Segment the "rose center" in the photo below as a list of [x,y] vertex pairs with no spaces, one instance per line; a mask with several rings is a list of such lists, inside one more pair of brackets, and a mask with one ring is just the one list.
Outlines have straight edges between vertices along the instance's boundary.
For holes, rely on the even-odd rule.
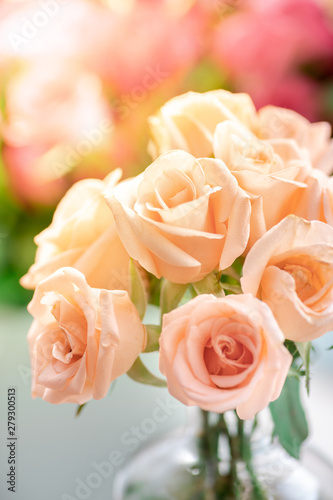
[[210,339],[206,345],[204,352],[204,359],[208,372],[212,375],[235,375],[244,371],[253,361],[253,355],[239,338],[237,332],[231,336],[229,331],[228,335],[222,334]]
[[253,141],[245,142],[242,145],[242,153],[244,157],[251,159],[257,162],[264,163],[272,160],[272,154],[268,154],[271,152],[264,145],[264,147],[257,141]]
[[298,296],[303,302],[317,293],[321,289],[322,285],[317,275],[310,269],[306,267],[298,265],[292,264],[287,264],[282,268],[291,275],[294,279],[296,288],[296,292]]
[[178,171],[169,171],[164,173],[156,183],[155,193],[158,201],[162,208],[172,208],[181,204],[194,200],[196,197],[196,187],[192,181],[184,172]]
[[67,364],[71,362],[73,355],[72,349],[66,335],[60,330],[55,341],[52,346],[52,355],[54,359],[62,362]]

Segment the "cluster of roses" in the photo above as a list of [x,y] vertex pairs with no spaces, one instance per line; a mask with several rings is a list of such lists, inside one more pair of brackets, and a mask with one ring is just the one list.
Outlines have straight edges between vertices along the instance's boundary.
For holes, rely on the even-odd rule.
[[[22,279],[23,286],[37,289],[28,309],[35,319],[28,335],[33,371],[33,394],[53,403],[68,402],[82,403],[105,396],[112,380],[129,370],[149,343],[151,349],[150,329],[142,323],[143,311],[137,311],[130,269],[135,267],[149,297],[153,275],[164,285],[173,283],[170,308],[162,307],[162,322],[159,343],[161,372],[165,375],[170,393],[184,403],[220,413],[234,408],[242,419],[248,419],[279,397],[293,357],[284,345],[285,338],[298,343],[310,341],[333,329],[333,202],[331,129],[327,123],[310,123],[295,112],[271,106],[256,111],[250,96],[219,90],[201,94],[189,93],[171,100],[150,119],[152,139],[148,150],[157,159],[137,177],[118,182],[121,174],[117,169],[103,181],[90,179],[78,182],[68,191],[56,210],[52,224],[37,237],[36,262]],[[176,308],[186,290],[193,294]],[[239,284],[230,285],[224,276],[232,276]],[[240,276],[235,268],[245,258]]]

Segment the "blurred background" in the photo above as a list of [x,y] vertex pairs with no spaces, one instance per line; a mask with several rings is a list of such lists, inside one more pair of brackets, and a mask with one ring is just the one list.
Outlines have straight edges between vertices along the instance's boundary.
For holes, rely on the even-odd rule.
[[[156,406],[156,398],[165,401],[167,391],[141,386],[122,376],[109,396],[102,401],[89,403],[78,420],[74,418],[74,405],[51,405],[41,400],[32,401],[30,394],[30,373],[26,335],[31,320],[25,308],[33,293],[20,287],[18,280],[33,263],[35,250],[33,237],[50,223],[55,206],[73,182],[86,177],[103,177],[114,168],[121,167],[125,177],[136,175],[150,163],[147,147],[149,136],[147,118],[169,99],[188,90],[205,91],[221,88],[249,93],[258,107],[271,104],[294,109],[312,121],[333,121],[333,0],[0,0],[0,397],[0,468],[7,463],[5,443],[7,387],[16,386],[18,390],[18,490],[16,500],[62,500],[65,493],[74,496],[77,478],[84,480],[95,470],[92,464],[106,459],[109,453],[121,446],[120,436],[149,416]],[[312,390],[308,409],[312,422],[312,444],[333,461],[332,411],[331,384],[333,373],[330,348],[333,342],[331,332],[318,341],[313,371]],[[186,421],[184,409],[179,405],[156,433]],[[92,500],[111,499],[111,477],[89,495]],[[0,476],[0,498],[12,498]]]
[[294,109],[313,121],[326,120],[333,121],[333,4],[330,0],[0,0],[0,303],[26,304],[32,293],[20,287],[18,281],[33,261],[35,249],[32,237],[49,224],[57,202],[72,183],[84,177],[103,177],[116,167],[122,167],[125,177],[135,175],[150,163],[147,148],[149,133],[146,118],[168,99],[189,90],[204,91],[220,88],[249,92],[258,108],[269,103]]

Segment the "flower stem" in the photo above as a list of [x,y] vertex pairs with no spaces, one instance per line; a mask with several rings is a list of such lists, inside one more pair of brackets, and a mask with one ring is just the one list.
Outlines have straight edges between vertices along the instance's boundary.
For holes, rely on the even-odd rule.
[[214,427],[210,425],[210,413],[202,410],[203,428],[203,432],[200,438],[202,455],[203,455],[205,467],[205,500],[218,500],[216,493],[216,486],[219,476],[217,451],[218,453],[218,440],[219,436]]
[[238,420],[238,431],[240,451],[241,456],[245,464],[252,483],[252,496],[253,500],[267,500],[267,497],[253,467],[252,456],[251,444],[250,439],[250,435],[245,432],[244,427],[244,421],[238,417],[237,413],[236,415]]
[[[248,433],[244,427],[244,421],[237,416],[237,432],[230,431],[224,415],[219,415],[217,423],[212,424],[212,413],[201,410],[203,425],[199,440],[199,445],[202,462],[204,466],[204,482],[205,500],[233,499],[238,500],[242,500],[242,495],[244,487],[239,477],[237,463],[242,460],[246,467],[252,487],[252,500],[267,500],[267,497],[257,476],[252,461],[251,438],[251,433]],[[228,475],[221,475],[219,469],[219,459],[218,452],[220,437],[224,435],[229,445],[230,455],[230,471]]]
[[231,486],[236,500],[241,500],[242,495],[241,492],[241,484],[238,476],[237,469],[237,460],[239,457],[239,452],[237,442],[230,432],[226,422],[223,414],[221,414],[219,420],[219,425],[220,431],[224,433],[228,440],[230,452],[230,462],[231,482]]

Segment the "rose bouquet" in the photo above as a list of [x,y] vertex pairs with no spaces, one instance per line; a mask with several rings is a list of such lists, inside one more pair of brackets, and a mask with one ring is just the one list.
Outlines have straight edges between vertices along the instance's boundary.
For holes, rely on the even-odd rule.
[[[219,90],[201,94],[189,93],[171,100],[149,119],[152,137],[148,150],[156,160],[136,177],[120,181],[121,173],[118,169],[102,180],[88,179],[75,183],[60,202],[50,226],[35,238],[38,246],[35,262],[21,281],[22,286],[36,290],[28,308],[34,319],[28,335],[33,377],[32,395],[53,403],[73,402],[82,406],[91,399],[100,399],[106,395],[113,380],[125,373],[138,382],[160,386],[167,384],[170,394],[186,405],[199,407],[203,412],[204,429],[199,438],[205,470],[210,480],[203,485],[202,491],[175,498],[271,498],[258,478],[251,456],[251,437],[255,429],[258,411],[270,407],[274,435],[291,456],[298,458],[301,445],[307,436],[307,426],[299,395],[301,376],[309,386],[311,341],[331,330],[333,325],[333,185],[329,176],[333,168],[331,132],[328,123],[311,123],[295,112],[271,106],[256,110],[249,96]],[[166,381],[150,372],[140,357],[140,353],[159,351],[159,367]],[[160,307],[160,324],[149,324],[148,303]],[[239,460],[245,464],[251,497],[242,496],[246,481],[239,474]],[[222,439],[228,440],[229,453],[223,466],[220,450]]]
[[125,177],[137,174],[149,161],[146,149],[149,133],[146,118],[172,96],[191,90],[203,92],[222,87],[238,92],[249,92],[258,108],[268,103],[294,109],[311,120],[332,119],[332,70],[333,36],[332,17],[328,3],[315,0],[210,0],[43,0],[1,1],[0,9],[0,301],[26,304],[32,295],[18,286],[18,278],[27,271],[33,260],[32,236],[50,223],[53,209],[68,188],[79,179],[93,177],[102,179],[112,168],[121,167]]

